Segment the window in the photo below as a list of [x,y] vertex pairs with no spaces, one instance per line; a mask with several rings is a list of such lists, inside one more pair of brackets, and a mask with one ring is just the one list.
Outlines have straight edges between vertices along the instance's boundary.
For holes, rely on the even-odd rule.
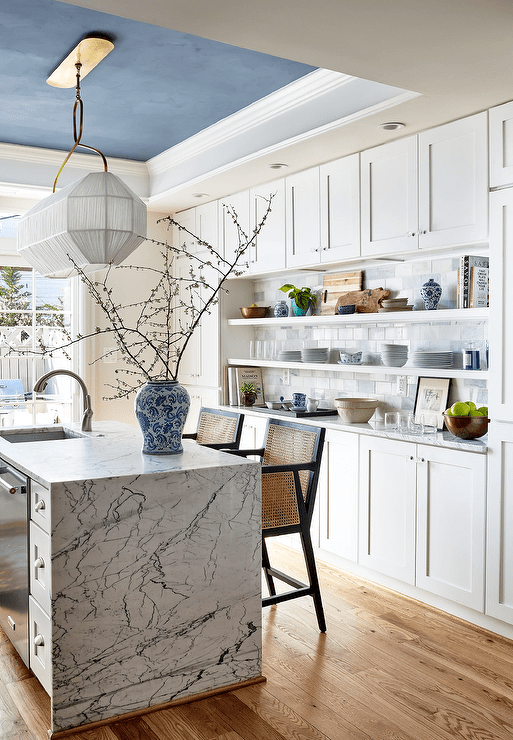
[[51,279],[43,277],[30,268],[0,264],[0,425],[13,425],[53,423],[57,421],[72,421],[72,390],[69,379],[61,376],[49,381],[44,397],[37,399],[33,397],[32,389],[37,378],[53,368],[71,368],[71,356],[58,350],[51,356],[41,357],[40,352],[43,345],[48,348],[60,346],[71,331],[72,279]]

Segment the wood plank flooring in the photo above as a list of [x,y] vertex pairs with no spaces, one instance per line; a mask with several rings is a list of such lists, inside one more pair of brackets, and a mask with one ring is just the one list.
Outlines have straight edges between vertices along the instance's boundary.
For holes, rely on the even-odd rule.
[[[318,564],[328,626],[327,634],[319,634],[311,599],[303,599],[264,609],[263,644],[265,682],[105,727],[72,735],[75,740],[455,740],[513,740],[513,642],[328,566]],[[0,633],[0,740],[45,740],[50,708],[47,695],[16,655],[4,634]],[[301,578],[304,572],[297,553],[272,543],[273,564]]]

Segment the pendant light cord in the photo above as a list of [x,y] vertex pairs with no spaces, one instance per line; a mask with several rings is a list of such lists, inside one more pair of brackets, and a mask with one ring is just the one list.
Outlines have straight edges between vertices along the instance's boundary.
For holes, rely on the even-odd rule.
[[[108,172],[108,167],[106,158],[100,150],[82,143],[81,139],[83,132],[83,103],[80,94],[80,72],[82,65],[79,61],[75,65],[77,71],[76,78],[76,100],[73,109],[73,134],[75,143],[67,155],[58,172],[54,181],[53,188],[55,194],[58,179],[68,161],[78,146],[89,149],[100,155],[103,161],[104,171]],[[79,111],[79,119],[78,136],[77,134],[77,108]]]

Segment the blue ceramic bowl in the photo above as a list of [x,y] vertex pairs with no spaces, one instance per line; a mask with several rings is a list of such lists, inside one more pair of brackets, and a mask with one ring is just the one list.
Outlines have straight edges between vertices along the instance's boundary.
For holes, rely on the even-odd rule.
[[337,306],[337,313],[340,315],[344,315],[351,314],[355,313],[356,308],[357,307],[353,304],[349,305],[345,305]]

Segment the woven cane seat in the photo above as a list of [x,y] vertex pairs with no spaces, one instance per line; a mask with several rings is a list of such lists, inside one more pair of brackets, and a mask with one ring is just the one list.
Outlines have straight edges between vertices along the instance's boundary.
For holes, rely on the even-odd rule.
[[[299,515],[295,490],[294,476],[291,471],[281,473],[265,473],[262,477],[262,528],[267,529],[299,524]],[[264,466],[269,465],[280,465],[312,462],[316,446],[317,433],[284,426],[270,425],[268,433],[262,462]],[[299,475],[303,497],[305,500],[311,475],[310,471],[301,471]]]

